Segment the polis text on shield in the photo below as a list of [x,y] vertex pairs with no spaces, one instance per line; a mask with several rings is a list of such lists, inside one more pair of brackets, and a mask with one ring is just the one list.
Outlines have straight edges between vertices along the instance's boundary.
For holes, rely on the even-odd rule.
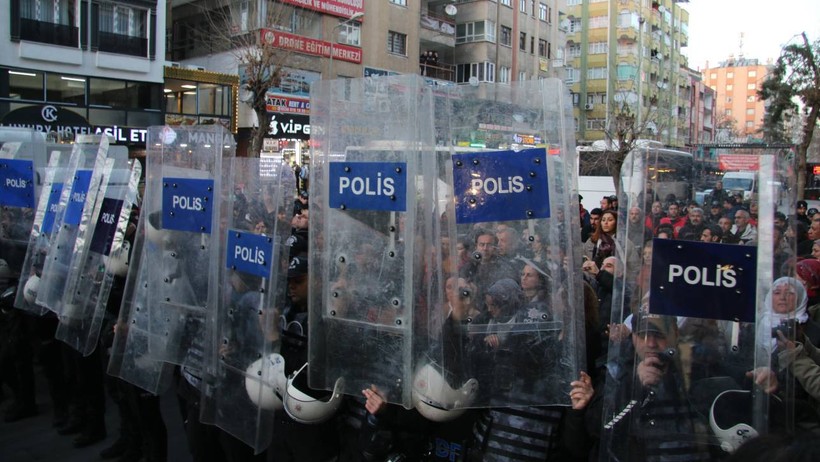
[[378,196],[390,196],[395,193],[394,182],[394,178],[382,178],[382,173],[379,172],[375,178],[367,177],[339,177],[339,194],[344,194],[346,190],[355,195]]
[[251,248],[240,245],[236,245],[234,249],[234,258],[243,261],[253,264],[261,265],[265,265],[265,250],[257,247]]
[[488,195],[501,194],[519,193],[524,191],[525,187],[521,176],[510,176],[505,179],[501,177],[496,178],[474,179],[471,180],[471,188],[477,192],[482,191]]
[[668,282],[672,283],[678,278],[682,277],[684,282],[689,285],[697,286],[733,288],[737,285],[736,272],[731,265],[715,265],[714,272],[706,267],[689,266],[685,267],[673,264],[668,266]]
[[173,195],[172,200],[172,207],[176,209],[188,210],[193,211],[199,211],[203,210],[202,198],[198,197],[189,197],[185,196]]
[[21,178],[7,178],[5,183],[6,187],[21,189],[27,188],[28,183],[25,179]]

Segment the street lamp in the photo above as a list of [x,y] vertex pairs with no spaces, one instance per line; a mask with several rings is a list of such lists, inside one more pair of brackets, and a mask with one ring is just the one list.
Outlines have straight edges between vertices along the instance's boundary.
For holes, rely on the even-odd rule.
[[341,27],[355,21],[360,20],[364,16],[364,12],[356,12],[345,20],[340,22],[335,26],[333,28],[331,32],[329,69],[328,73],[330,78],[333,79],[333,56],[334,46],[336,39],[336,30]]

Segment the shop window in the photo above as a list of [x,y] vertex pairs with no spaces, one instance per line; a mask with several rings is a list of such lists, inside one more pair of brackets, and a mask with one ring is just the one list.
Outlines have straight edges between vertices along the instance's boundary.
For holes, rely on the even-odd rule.
[[48,73],[46,81],[46,93],[47,101],[56,103],[80,105],[85,105],[86,85],[86,78],[52,73]]
[[[31,70],[26,70],[4,69],[1,75],[0,82],[4,78],[8,78],[8,93],[0,94],[0,97],[24,100],[43,101],[44,97],[43,73]],[[0,84],[0,88],[4,88],[5,85]]]

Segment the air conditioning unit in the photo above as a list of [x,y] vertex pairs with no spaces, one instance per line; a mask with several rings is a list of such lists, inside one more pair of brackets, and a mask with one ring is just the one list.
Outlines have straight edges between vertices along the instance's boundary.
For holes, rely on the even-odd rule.
[[594,109],[594,104],[590,103],[584,105],[584,109],[587,111],[590,111]]

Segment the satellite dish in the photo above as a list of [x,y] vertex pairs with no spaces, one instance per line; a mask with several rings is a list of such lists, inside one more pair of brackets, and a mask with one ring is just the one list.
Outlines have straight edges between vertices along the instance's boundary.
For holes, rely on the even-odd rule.
[[469,84],[473,86],[477,86],[479,82],[477,77],[473,76],[469,78]]
[[448,4],[444,9],[446,14],[450,16],[454,16],[456,15],[458,10],[456,6],[452,4]]

